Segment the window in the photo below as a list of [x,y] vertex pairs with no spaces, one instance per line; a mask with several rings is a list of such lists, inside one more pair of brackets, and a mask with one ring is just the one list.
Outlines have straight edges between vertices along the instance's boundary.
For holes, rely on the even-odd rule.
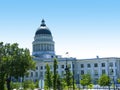
[[81,75],[85,74],[84,73],[84,70],[81,70]]
[[43,77],[43,72],[40,72],[40,77]]
[[102,69],[102,74],[105,74],[106,73],[105,69]]
[[36,70],[38,70],[38,66],[37,65]]
[[91,66],[91,64],[87,64],[87,67],[90,68]]
[[46,65],[44,68],[46,69]]
[[105,67],[105,63],[102,63],[101,66],[104,67]]
[[96,63],[95,62],[94,67],[98,67],[98,64]]
[[33,77],[33,72],[31,72],[31,77]]
[[43,67],[43,66],[40,67],[42,71]]
[[109,67],[113,67],[113,62],[110,62],[109,65]]
[[98,76],[98,70],[94,70],[94,75],[97,76]]
[[113,69],[110,69],[109,72],[110,75],[113,75],[114,72]]
[[35,77],[38,77],[38,72],[35,72]]
[[84,64],[81,64],[81,68],[84,68]]
[[64,68],[64,65],[61,65],[61,68]]

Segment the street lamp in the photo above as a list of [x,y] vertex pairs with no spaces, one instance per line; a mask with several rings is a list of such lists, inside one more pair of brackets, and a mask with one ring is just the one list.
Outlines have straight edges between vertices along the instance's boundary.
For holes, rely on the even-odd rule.
[[74,82],[74,65],[72,61],[73,73],[73,90],[75,89]]
[[113,69],[111,70],[113,77],[113,85],[114,83],[113,87],[114,85],[114,90],[115,90],[115,86],[114,75],[114,70]]
[[[108,68],[108,76],[110,80],[110,74],[109,76],[110,72],[110,66],[109,68],[110,64],[109,66],[109,61],[107,61],[108,65],[107,70]],[[108,89],[110,90],[110,81],[109,84]]]
[[[67,65],[67,57],[66,60],[66,65],[65,69],[66,75],[65,73],[66,77],[66,82],[67,84],[67,79],[68,69],[69,69]],[[68,52],[65,53],[68,54]]]
[[[111,74],[113,77],[112,79],[114,80],[112,80],[114,85],[114,90],[115,90],[115,86],[114,77],[114,71],[111,65],[109,67],[109,74],[108,72],[109,79]],[[109,90],[110,90],[110,84],[109,86]]]
[[79,79],[80,81],[79,76],[79,72],[77,72],[78,80],[78,86],[79,90],[80,90],[80,82]]

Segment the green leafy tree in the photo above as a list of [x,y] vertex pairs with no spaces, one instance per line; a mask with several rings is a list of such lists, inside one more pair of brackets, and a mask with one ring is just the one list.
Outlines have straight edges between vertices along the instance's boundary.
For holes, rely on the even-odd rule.
[[109,85],[111,81],[109,77],[110,76],[108,76],[105,74],[101,75],[101,76],[98,81],[98,84],[101,86],[109,86]]
[[6,67],[7,67],[6,63],[6,59],[5,46],[4,47],[3,42],[0,42],[0,86],[1,90],[4,90],[5,79],[6,75]]
[[28,89],[34,90],[35,88],[35,84],[37,83],[34,83],[34,82],[30,80],[27,80],[23,82],[23,86],[25,90],[30,90]]
[[0,44],[0,86],[1,90],[4,90],[4,85],[6,80],[7,82],[7,86],[8,90],[10,90],[10,87],[11,77],[20,78],[18,77],[23,77],[29,69],[33,69],[35,66],[35,62],[33,62],[32,57],[31,58],[30,53],[28,49],[19,48],[17,43],[12,44],[8,44],[10,43],[4,45],[2,41]]
[[58,77],[57,72],[57,60],[58,59],[54,58],[54,63],[53,68],[54,66],[53,77],[53,89],[56,90],[57,88],[57,75]]
[[91,74],[83,74],[81,77],[81,78],[80,82],[83,87],[86,86],[90,85],[92,80],[91,76],[89,75]]
[[52,83],[53,79],[52,81],[52,73],[51,73],[49,65],[47,63],[46,68],[45,81],[45,87],[50,90],[52,87],[53,86]]

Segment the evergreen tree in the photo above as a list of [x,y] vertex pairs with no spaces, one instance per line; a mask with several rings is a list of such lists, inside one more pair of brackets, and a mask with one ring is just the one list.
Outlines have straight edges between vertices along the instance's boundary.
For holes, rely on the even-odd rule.
[[52,73],[51,73],[49,65],[47,63],[46,68],[45,81],[45,88],[46,86],[48,90],[49,89],[50,90],[52,86]]
[[57,72],[57,60],[58,59],[54,58],[54,66],[53,64],[54,69],[53,74],[54,74],[53,77],[53,90],[56,90],[57,88],[57,75],[58,77]]
[[70,70],[70,67],[67,65],[65,69],[66,72],[65,77],[65,81],[68,88],[68,90],[71,85],[72,87],[73,82],[73,78],[72,80],[73,76]]
[[57,76],[58,77],[57,80],[57,90],[63,90],[65,86],[64,80],[61,78],[60,77],[59,73]]

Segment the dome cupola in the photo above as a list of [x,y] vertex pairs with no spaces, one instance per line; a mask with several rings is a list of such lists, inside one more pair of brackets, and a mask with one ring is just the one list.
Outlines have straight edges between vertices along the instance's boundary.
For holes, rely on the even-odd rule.
[[41,24],[39,28],[37,30],[35,34],[36,35],[44,34],[48,34],[51,35],[51,33],[49,29],[47,27],[45,23],[44,18],[41,22]]

